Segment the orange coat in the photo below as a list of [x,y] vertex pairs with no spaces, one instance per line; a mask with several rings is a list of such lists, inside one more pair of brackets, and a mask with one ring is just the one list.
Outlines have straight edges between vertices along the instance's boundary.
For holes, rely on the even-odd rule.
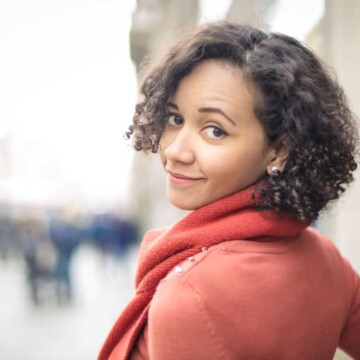
[[277,242],[229,241],[213,246],[180,264],[161,281],[151,302],[147,323],[140,335],[130,359],[171,360],[240,360],[244,359],[309,360],[331,360],[338,345],[356,359],[360,359],[360,278],[340,255],[330,240],[309,227],[297,237]]

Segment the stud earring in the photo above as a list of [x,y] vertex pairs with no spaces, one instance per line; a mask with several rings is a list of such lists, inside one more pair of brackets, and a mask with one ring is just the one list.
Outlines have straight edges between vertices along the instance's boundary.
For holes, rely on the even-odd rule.
[[277,177],[281,175],[281,172],[278,167],[274,166],[273,166],[271,170],[271,176],[273,177]]

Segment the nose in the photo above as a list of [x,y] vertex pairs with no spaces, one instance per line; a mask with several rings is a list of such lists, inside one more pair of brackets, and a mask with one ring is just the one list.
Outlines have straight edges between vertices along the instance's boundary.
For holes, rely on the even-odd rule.
[[175,162],[180,162],[190,164],[194,161],[195,155],[193,145],[193,140],[192,136],[188,130],[184,127],[178,131],[174,134],[168,134],[162,143],[162,149],[163,153],[167,160]]

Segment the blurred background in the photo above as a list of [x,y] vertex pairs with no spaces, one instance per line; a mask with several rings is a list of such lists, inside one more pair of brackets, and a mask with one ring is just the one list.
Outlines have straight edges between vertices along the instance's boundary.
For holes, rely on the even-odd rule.
[[[133,283],[139,242],[144,231],[151,227],[169,225],[185,214],[168,205],[165,195],[165,182],[157,156],[135,154],[123,136],[131,120],[137,96],[137,72],[144,57],[153,57],[186,27],[209,21],[224,19],[286,33],[306,42],[337,74],[355,113],[360,114],[360,4],[359,0],[222,0],[66,0],[58,1],[32,0],[0,1],[0,325],[0,360],[86,360],[95,359],[103,341],[114,321],[133,294]],[[319,220],[317,226],[333,239],[345,257],[360,271],[360,229],[354,225],[360,218],[360,184],[358,171],[356,181],[337,205]],[[345,355],[338,352],[336,359],[348,359]]]

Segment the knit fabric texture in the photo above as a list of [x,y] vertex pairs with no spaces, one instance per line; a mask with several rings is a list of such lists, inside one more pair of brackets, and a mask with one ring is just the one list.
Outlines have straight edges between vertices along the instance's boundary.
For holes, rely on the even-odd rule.
[[187,215],[170,228],[153,230],[146,233],[140,251],[139,264],[136,276],[136,294],[115,323],[104,344],[97,360],[106,360],[111,359],[116,347],[116,360],[127,360],[138,335],[146,323],[149,306],[158,284],[173,268],[187,258],[200,252],[203,247],[210,247],[225,241],[237,240],[272,241],[297,235],[306,228],[309,224],[276,212],[268,210],[260,211],[255,208],[254,191],[256,184],[239,192],[198,209]]

